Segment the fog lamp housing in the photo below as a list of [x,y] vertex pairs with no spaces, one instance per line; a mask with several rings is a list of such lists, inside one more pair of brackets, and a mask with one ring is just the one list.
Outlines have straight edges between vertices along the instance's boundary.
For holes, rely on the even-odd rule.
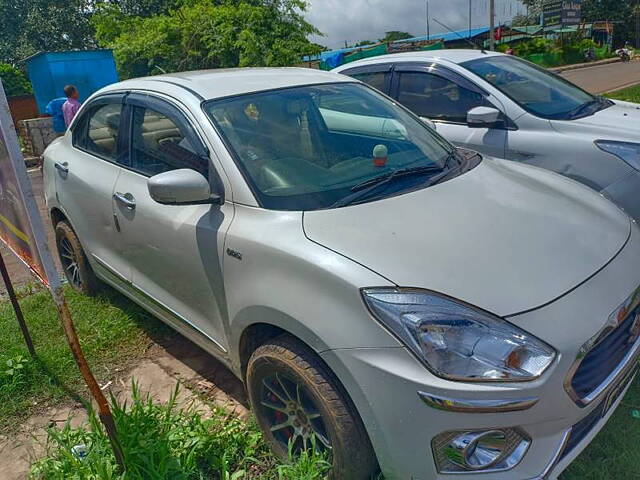
[[437,468],[440,473],[453,473],[460,474],[464,473],[493,472],[506,471],[516,466],[522,459],[530,446],[531,440],[524,432],[517,428],[474,430],[446,432],[435,437],[432,442],[432,449]]

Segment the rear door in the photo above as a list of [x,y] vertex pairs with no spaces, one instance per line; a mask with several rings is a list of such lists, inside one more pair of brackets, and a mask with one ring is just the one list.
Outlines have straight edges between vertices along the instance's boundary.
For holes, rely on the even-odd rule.
[[113,94],[99,97],[95,99],[83,109],[81,115],[74,124],[72,132],[72,141],[73,147],[65,158],[56,159],[56,189],[59,202],[77,234],[88,257],[95,270],[100,274],[124,280],[129,277],[130,272],[127,264],[120,254],[121,246],[113,214],[112,197],[114,187],[121,170],[118,164],[126,153],[123,105],[124,94]]
[[226,307],[222,275],[222,255],[225,236],[233,215],[233,206],[231,202],[221,205],[165,205],[155,202],[148,193],[147,180],[154,175],[177,169],[188,168],[198,171],[213,182],[219,181],[205,146],[184,111],[173,104],[155,96],[133,93],[125,100],[131,112],[131,135],[128,162],[124,166],[114,189],[115,211],[119,225],[124,254],[132,270],[131,280],[134,294],[138,295],[138,299],[158,315],[193,338],[193,333],[217,345],[223,355],[227,349],[222,317]]
[[418,115],[434,122],[438,132],[455,145],[472,149],[481,153],[501,158],[505,156],[508,130],[504,128],[468,128],[467,115],[471,109],[481,106],[492,107],[504,112],[503,106],[493,99],[488,99],[488,94],[467,79],[453,71],[444,67],[407,64],[405,65],[395,65],[391,88],[391,96]]

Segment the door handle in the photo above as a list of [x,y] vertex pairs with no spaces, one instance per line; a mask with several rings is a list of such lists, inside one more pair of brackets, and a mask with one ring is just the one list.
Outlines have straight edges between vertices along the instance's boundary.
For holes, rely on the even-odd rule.
[[130,210],[134,210],[136,206],[136,204],[135,200],[131,194],[127,193],[128,194],[123,194],[119,192],[116,192],[113,196],[114,199],[122,204],[127,208]]
[[55,168],[63,173],[67,173],[69,172],[68,163],[66,162],[62,163],[56,162],[54,164]]

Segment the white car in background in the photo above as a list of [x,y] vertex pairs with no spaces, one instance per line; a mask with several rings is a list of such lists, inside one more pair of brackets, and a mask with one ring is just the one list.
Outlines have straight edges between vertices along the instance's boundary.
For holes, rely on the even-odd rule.
[[381,56],[346,64],[334,70],[370,84],[395,99],[418,115],[433,122],[437,131],[452,143],[492,156],[516,161],[552,170],[581,182],[602,193],[636,219],[640,219],[640,141],[640,105],[593,96],[559,76],[519,58],[493,52],[470,50],[441,50],[432,52],[415,52]]

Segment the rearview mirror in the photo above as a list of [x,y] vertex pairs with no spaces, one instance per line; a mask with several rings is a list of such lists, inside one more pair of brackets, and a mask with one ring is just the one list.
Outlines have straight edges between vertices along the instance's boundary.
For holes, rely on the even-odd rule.
[[469,128],[504,128],[504,120],[501,112],[493,107],[475,107],[467,113],[467,124]]
[[218,204],[221,203],[222,198],[218,195],[212,195],[208,180],[200,173],[190,169],[179,169],[156,175],[148,179],[147,185],[150,196],[158,203],[169,205]]

